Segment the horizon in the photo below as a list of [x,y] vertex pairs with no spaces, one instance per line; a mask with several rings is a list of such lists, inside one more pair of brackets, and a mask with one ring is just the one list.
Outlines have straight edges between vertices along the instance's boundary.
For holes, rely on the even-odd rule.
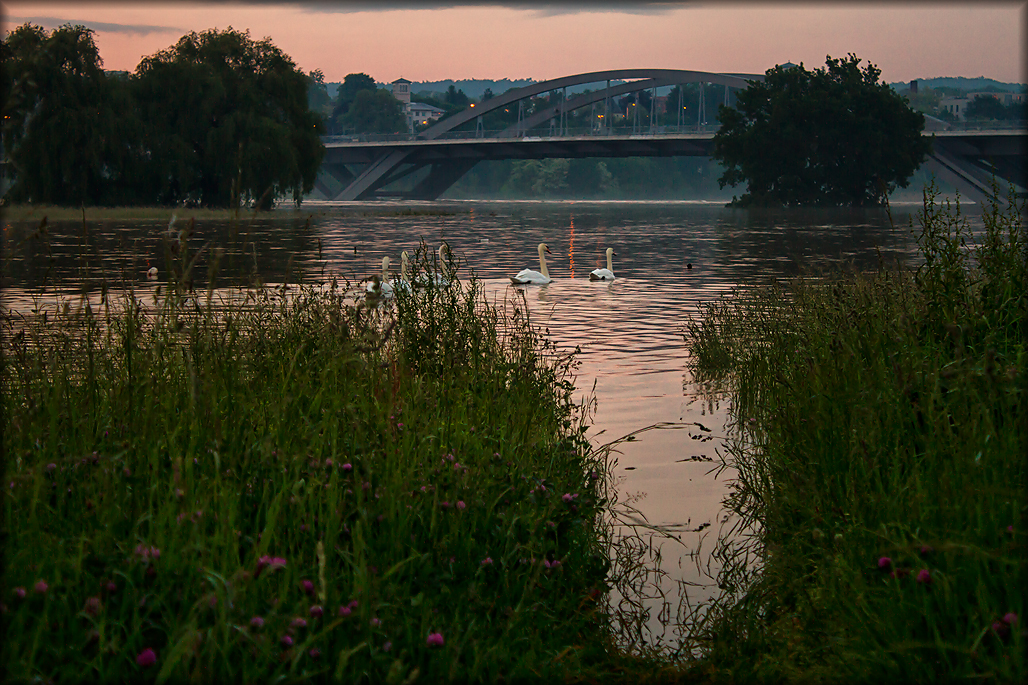
[[92,28],[106,70],[134,72],[141,59],[173,45],[181,36],[211,29],[249,31],[255,39],[269,38],[306,73],[320,69],[329,83],[341,82],[348,73],[365,73],[383,84],[402,77],[417,83],[447,80],[547,80],[576,73],[623,68],[673,68],[722,73],[763,73],[776,64],[791,62],[811,68],[823,66],[827,55],[840,58],[851,52],[880,68],[882,81],[895,83],[942,78],[990,78],[1003,83],[1027,84],[1024,32],[1028,6],[1007,2],[979,3],[921,2],[901,6],[879,3],[684,3],[644,0],[624,8],[604,0],[555,3],[454,0],[391,0],[385,4],[306,1],[208,4],[159,2],[143,5],[120,2],[63,3],[39,1],[2,1],[4,34],[26,22],[52,29],[67,23]]

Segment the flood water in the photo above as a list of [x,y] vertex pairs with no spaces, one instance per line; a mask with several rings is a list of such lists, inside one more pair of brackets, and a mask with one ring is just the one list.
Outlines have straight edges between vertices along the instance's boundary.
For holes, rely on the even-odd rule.
[[[207,246],[195,269],[197,287],[203,285],[211,248],[224,247],[217,278],[218,286],[244,285],[255,272],[266,283],[320,281],[335,275],[359,280],[379,271],[383,255],[398,269],[401,250],[414,251],[423,241],[434,250],[444,239],[463,264],[461,277],[473,273],[484,282],[488,296],[498,302],[515,294],[507,278],[524,268],[539,269],[536,245],[546,242],[551,285],[522,287],[534,321],[560,346],[581,349],[577,388],[583,399],[595,390],[595,410],[589,435],[597,446],[655,424],[670,423],[678,426],[646,431],[618,446],[615,474],[620,501],[638,510],[637,519],[667,534],[651,538],[660,557],[650,607],[650,641],[674,641],[673,629],[664,630],[659,617],[674,620],[684,591],[694,605],[717,594],[708,556],[726,517],[721,505],[732,475],[729,469],[714,477],[728,406],[701,402],[687,372],[683,325],[699,305],[735,288],[841,265],[870,270],[879,264],[879,255],[888,262],[916,260],[916,245],[907,220],[918,205],[893,205],[891,221],[885,210],[743,211],[703,202],[478,202],[468,201],[362,206],[304,203],[302,219],[196,223],[191,249]],[[163,272],[166,220],[93,223],[84,232],[81,222],[50,223],[46,241],[29,237],[36,224],[3,225],[3,307],[28,312],[46,283],[45,302],[55,290],[74,295],[86,283],[132,284],[140,295],[155,285],[144,276],[151,265]],[[614,283],[589,282],[589,271],[605,265],[604,249],[614,247]],[[188,211],[180,210],[176,230],[188,224]]]

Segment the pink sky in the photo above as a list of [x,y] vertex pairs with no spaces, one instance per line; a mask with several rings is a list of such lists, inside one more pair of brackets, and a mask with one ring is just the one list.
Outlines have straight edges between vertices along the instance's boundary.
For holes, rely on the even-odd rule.
[[803,62],[807,68],[824,65],[825,56],[842,57],[851,52],[878,65],[884,80],[893,82],[941,76],[984,76],[1007,82],[1026,82],[1024,29],[1028,14],[1025,3],[834,3],[614,2],[601,0],[543,4],[392,0],[384,3],[294,1],[289,3],[2,2],[4,34],[26,20],[50,28],[67,22],[96,28],[96,40],[107,69],[134,70],[141,58],[174,44],[184,33],[211,28],[249,30],[254,38],[269,37],[305,71],[321,69],[328,81],[341,81],[347,73],[364,72],[385,83],[401,77],[413,80],[531,78],[538,81],[581,72],[620,68],[672,68],[719,72],[761,73],[778,62]]

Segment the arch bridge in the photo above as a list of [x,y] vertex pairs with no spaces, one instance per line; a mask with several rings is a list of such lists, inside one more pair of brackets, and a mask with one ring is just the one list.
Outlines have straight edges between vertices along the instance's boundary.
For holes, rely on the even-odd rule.
[[[629,129],[627,121],[618,130],[612,125],[613,98],[649,90],[655,96],[657,88],[695,83],[724,86],[724,104],[729,102],[729,90],[746,88],[751,81],[763,81],[764,74],[730,74],[668,69],[625,69],[578,74],[533,84],[477,103],[415,135],[369,136],[331,136],[323,138],[326,152],[315,188],[329,199],[343,201],[395,198],[434,200],[481,160],[649,156],[711,156],[716,125],[706,125],[702,84],[695,121],[685,121],[685,111],[679,101],[676,125],[656,126],[652,106],[648,122],[639,120],[637,107]],[[1025,129],[993,130],[945,130],[949,125],[929,117],[924,135],[935,135],[934,150],[925,167],[958,188],[965,197],[981,203],[992,196],[991,178],[999,179],[1001,196],[1011,180],[1020,194],[1025,191],[1024,163],[1027,137]],[[500,131],[486,131],[482,124],[486,114],[518,106],[518,120]],[[569,113],[587,107],[601,111],[584,131],[569,128]],[[556,91],[564,91],[558,102],[530,111],[524,106],[531,98]],[[565,94],[568,87],[605,82],[605,87],[569,98]],[[539,136],[532,130],[549,122],[549,135]],[[392,190],[388,187],[405,179],[406,190]],[[457,129],[475,120],[475,131]]]

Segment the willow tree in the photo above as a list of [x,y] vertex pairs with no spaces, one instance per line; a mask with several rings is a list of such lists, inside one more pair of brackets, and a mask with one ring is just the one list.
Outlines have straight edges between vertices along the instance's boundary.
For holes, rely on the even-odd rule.
[[913,110],[888,84],[879,81],[880,70],[871,63],[860,69],[860,59],[851,53],[846,59],[827,58],[825,67],[809,71],[801,66],[778,66],[767,71],[763,82],[753,82],[738,94],[735,108],[719,108],[721,127],[715,136],[713,157],[723,164],[726,170],[719,180],[721,188],[746,183],[749,191],[732,203],[743,205],[802,206],[862,206],[883,204],[891,191],[904,186],[931,150],[931,141],[922,136],[925,116]]
[[147,125],[146,145],[151,161],[149,184],[156,200],[165,203],[186,203],[204,206],[235,206],[249,202],[260,208],[270,208],[277,198],[289,197],[298,204],[311,190],[325,150],[320,141],[321,118],[308,107],[308,91],[311,77],[303,73],[292,60],[266,38],[258,41],[230,28],[224,31],[213,30],[185,35],[175,45],[142,60],[133,79],[136,102]]
[[39,26],[24,24],[11,32],[0,46],[3,106],[2,144],[10,165],[9,173],[12,183],[6,197],[15,201],[67,205],[90,205],[128,201],[139,157],[139,131],[125,83],[106,74],[90,28],[66,25],[49,32]]

